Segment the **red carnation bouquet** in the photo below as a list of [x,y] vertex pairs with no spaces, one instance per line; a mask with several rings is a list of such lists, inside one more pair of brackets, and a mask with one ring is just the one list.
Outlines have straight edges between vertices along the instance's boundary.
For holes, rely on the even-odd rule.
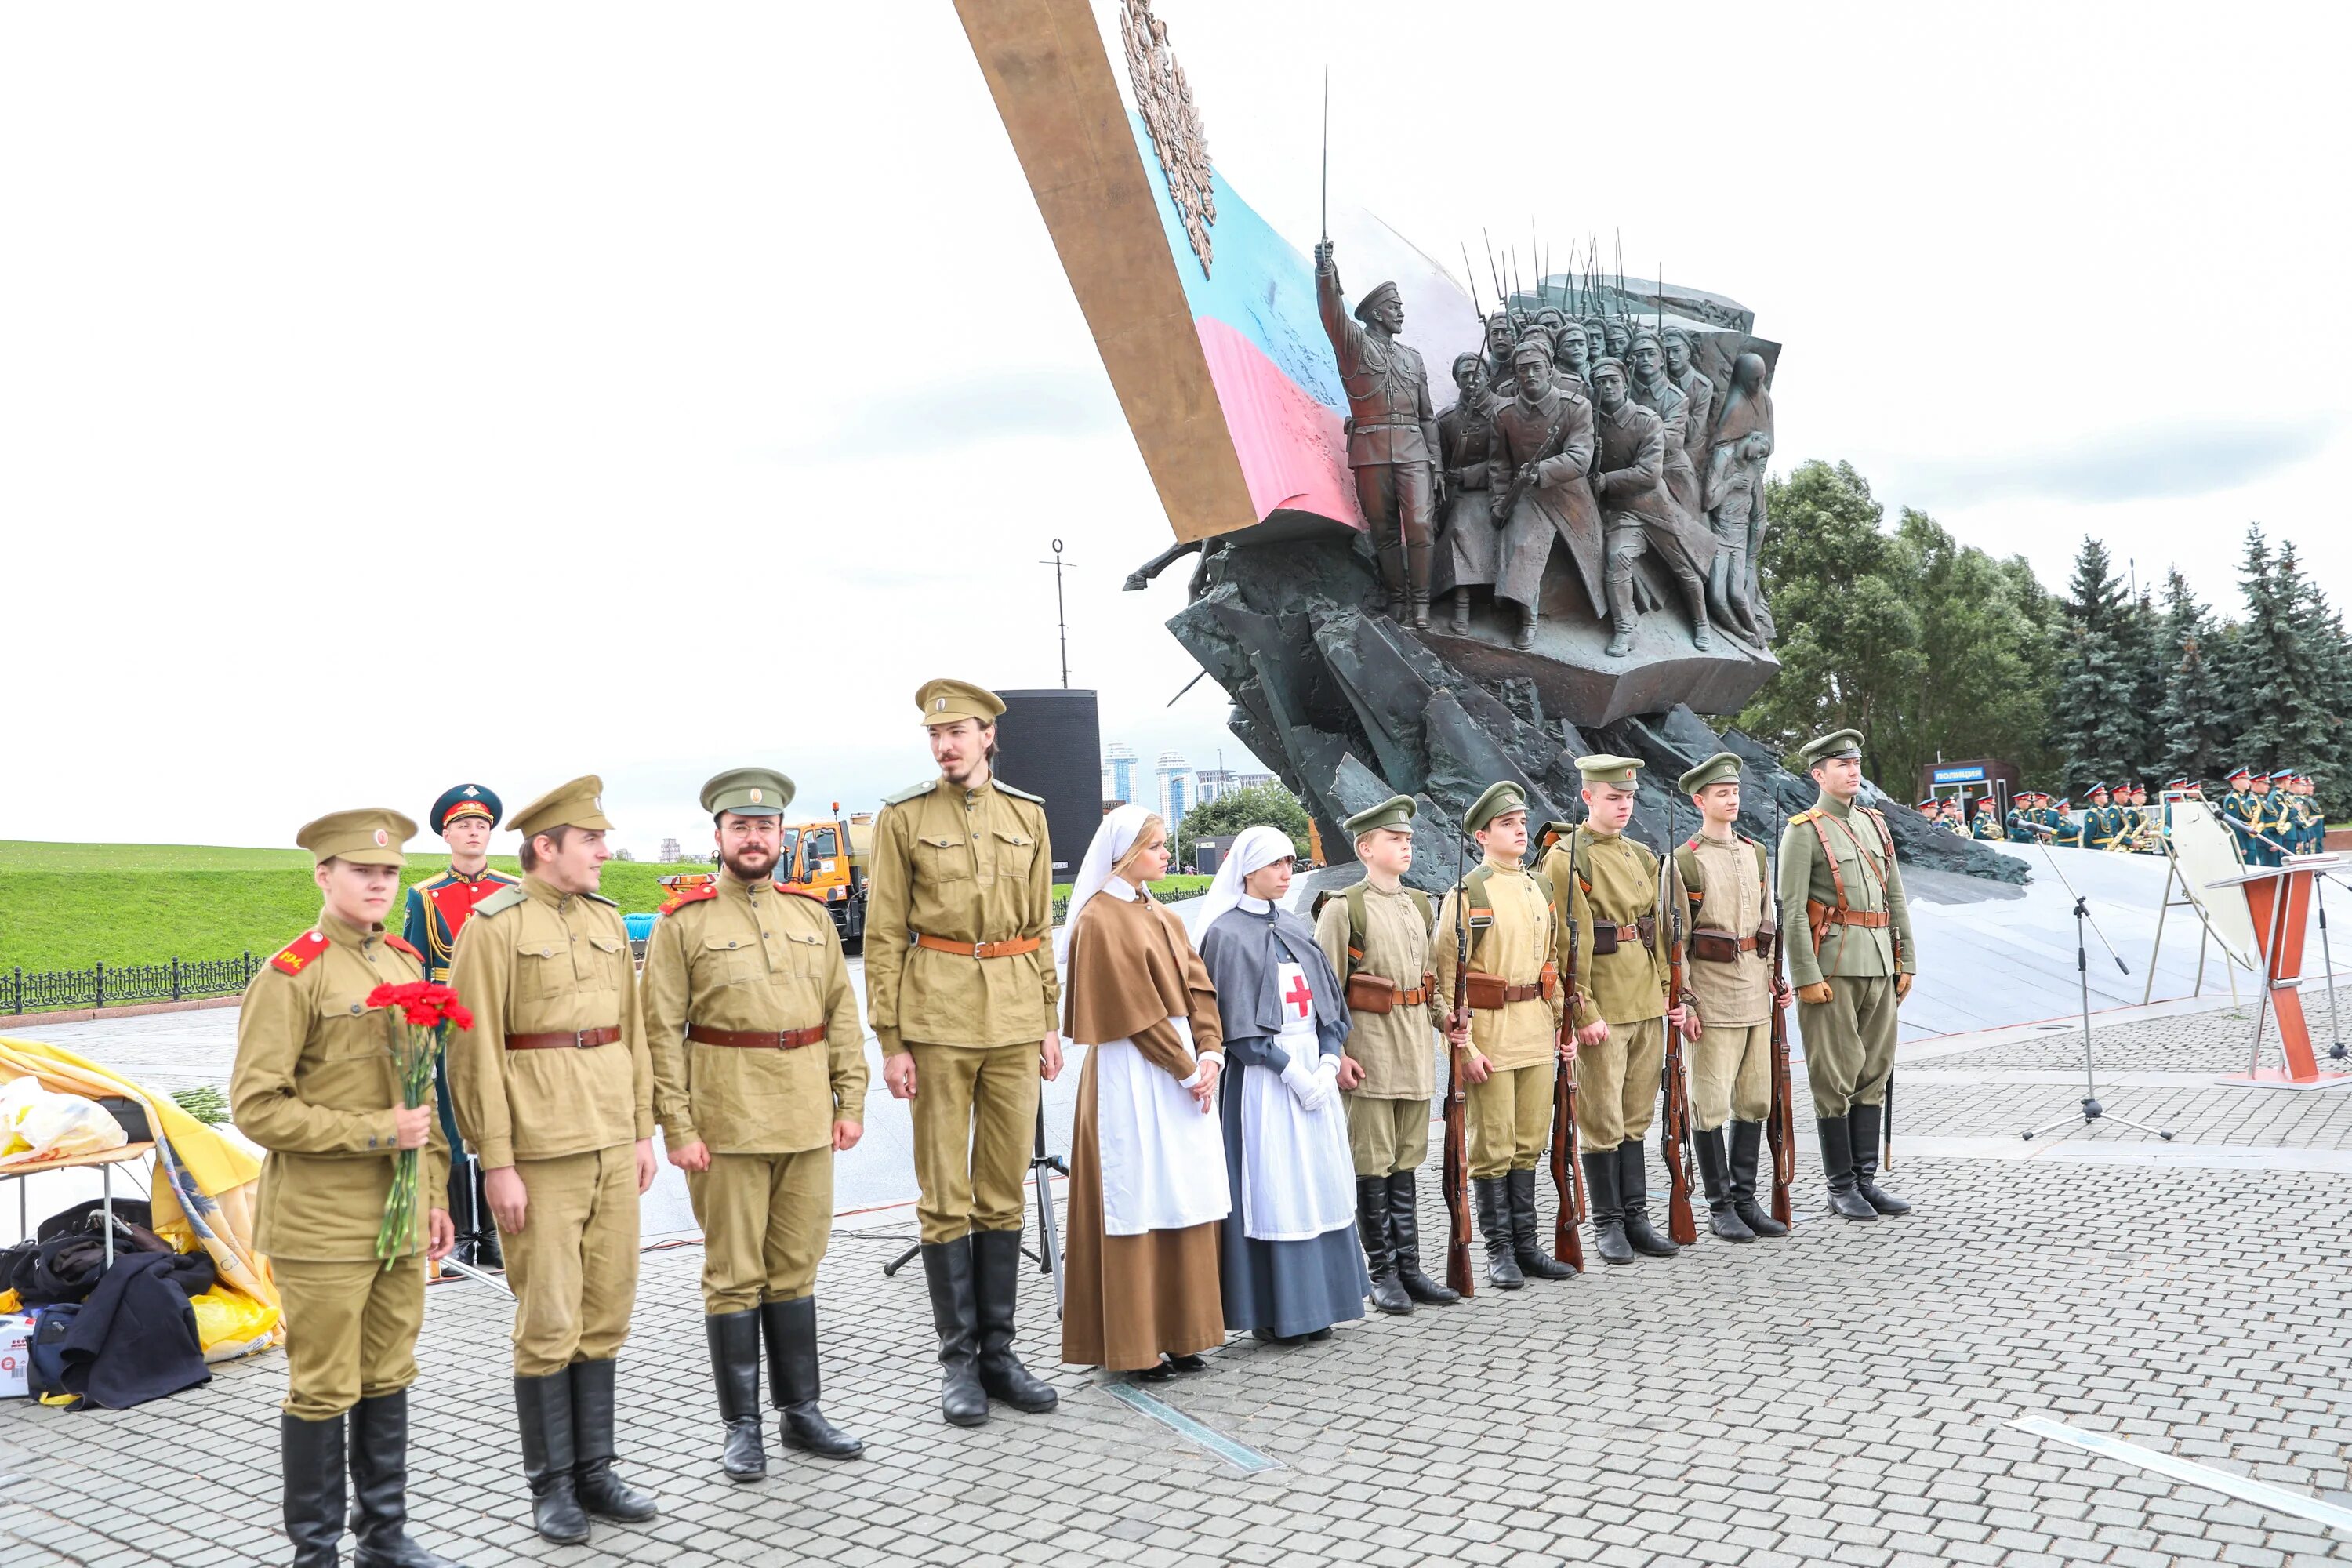
[[[469,1030],[473,1016],[450,986],[422,981],[377,986],[366,998],[367,1008],[384,1010],[405,1108],[414,1109],[423,1104],[433,1085],[435,1064],[445,1050],[449,1026]],[[387,1269],[418,1240],[420,1149],[400,1150],[375,1250]]]

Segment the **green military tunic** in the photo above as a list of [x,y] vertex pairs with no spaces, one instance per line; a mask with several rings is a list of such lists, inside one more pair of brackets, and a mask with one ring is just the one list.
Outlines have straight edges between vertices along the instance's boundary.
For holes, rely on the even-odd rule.
[[[1052,949],[1052,858],[1042,802],[992,779],[969,791],[940,778],[888,798],[876,819],[870,866],[865,973],[868,1020],[885,1054],[913,1053],[918,1079],[912,1105],[922,1240],[942,1244],[974,1230],[1018,1230],[1025,1214],[1021,1182],[1030,1155],[1039,1092],[1038,1047],[1055,1029],[1060,994]],[[1008,943],[1024,951],[982,957],[916,945],[919,935],[968,945]]]
[[448,1148],[436,1122],[421,1157],[419,1231],[403,1248],[409,1260],[384,1268],[375,1251],[399,1152],[394,1117],[403,1100],[392,1047],[393,1014],[365,1005],[375,986],[419,982],[424,969],[414,950],[379,926],[362,931],[322,912],[317,927],[257,970],[244,995],[229,1090],[236,1130],[266,1150],[255,1228],[255,1248],[269,1258],[288,1329],[289,1391],[281,1409],[302,1421],[326,1421],[359,1402],[407,1388],[417,1375],[413,1352],[424,1310],[423,1215],[425,1205],[438,1206],[447,1181]]
[[1833,993],[1828,1003],[1800,1002],[1798,1016],[1816,1116],[1843,1117],[1853,1104],[1879,1105],[1893,1065],[1896,1038],[1895,974],[1917,972],[1908,915],[1889,831],[1875,810],[1841,801],[1824,790],[1813,808],[1789,819],[1780,847],[1780,898],[1792,923],[1803,910],[1809,930],[1793,931],[1787,955],[1790,983],[1799,989],[1827,979]]
[[[1605,1020],[1611,1037],[1598,1046],[1577,1046],[1578,1126],[1582,1152],[1600,1153],[1644,1137],[1654,1119],[1664,1066],[1669,931],[1658,910],[1661,863],[1647,847],[1621,835],[1598,832],[1587,824],[1546,852],[1543,870],[1575,927],[1577,981],[1569,1020],[1572,1029]],[[1596,952],[1596,929],[1601,925],[1635,928],[1634,935],[1621,935],[1614,953]],[[1674,896],[1682,897],[1678,875],[1674,880]]]
[[[1433,1045],[1442,1007],[1432,997],[1412,1005],[1394,1005],[1385,1014],[1351,1009],[1351,1027],[1345,1049],[1364,1068],[1364,1080],[1346,1096],[1350,1142],[1358,1177],[1381,1176],[1417,1169],[1426,1159],[1434,1070]],[[1344,978],[1361,973],[1391,980],[1401,996],[1433,984],[1436,967],[1423,900],[1404,887],[1384,890],[1365,882],[1360,896],[1365,929],[1361,952],[1350,952],[1350,916],[1345,893],[1328,898],[1316,921],[1317,940],[1335,973]]]
[[[1497,1179],[1512,1169],[1533,1170],[1548,1133],[1562,1004],[1556,984],[1551,999],[1536,994],[1491,1010],[1473,1007],[1470,1053],[1493,1068],[1486,1082],[1468,1085],[1465,1109],[1472,1178]],[[1465,880],[1475,895],[1465,906],[1463,886],[1449,890],[1439,912],[1433,945],[1438,994],[1450,1007],[1456,965],[1454,932],[1457,916],[1468,925],[1471,974],[1493,976],[1513,988],[1538,987],[1558,947],[1558,924],[1549,888],[1520,865],[1490,857]]]
[[[646,1033],[654,1072],[656,1117],[671,1151],[702,1142],[711,1153],[709,1170],[687,1175],[696,1215],[706,1234],[702,1285],[706,1314],[716,1316],[810,1295],[831,1228],[834,1121],[861,1122],[867,1072],[856,1003],[837,932],[823,903],[762,881],[750,885],[726,872],[666,908],[647,943],[642,983]],[[785,1047],[782,1037],[820,1028],[823,1038]],[[768,1045],[750,1044],[744,1036],[766,1037]]]
[[1744,947],[1730,963],[1705,959],[1685,941],[1686,1000],[1703,1028],[1690,1053],[1693,1113],[1699,1131],[1712,1131],[1730,1120],[1762,1121],[1770,1110],[1772,965],[1758,949],[1757,937],[1770,927],[1773,919],[1762,847],[1742,837],[1718,840],[1696,835],[1676,854],[1676,869],[1685,885],[1690,930],[1717,931],[1740,941]]

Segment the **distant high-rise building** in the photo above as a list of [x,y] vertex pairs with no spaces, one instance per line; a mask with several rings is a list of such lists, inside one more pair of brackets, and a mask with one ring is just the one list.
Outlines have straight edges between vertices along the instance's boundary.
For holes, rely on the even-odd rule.
[[1172,839],[1191,802],[1192,772],[1181,753],[1168,750],[1160,754],[1156,770],[1159,786],[1157,810]]
[[1132,747],[1121,742],[1114,742],[1107,748],[1106,798],[1134,804],[1137,798],[1134,793],[1134,773],[1137,758]]
[[661,862],[665,864],[677,864],[683,858],[680,842],[674,837],[665,837],[661,842],[659,856]]
[[1271,773],[1234,770],[1221,768],[1199,770],[1196,775],[1196,804],[1205,805],[1242,789],[1251,788],[1275,782]]

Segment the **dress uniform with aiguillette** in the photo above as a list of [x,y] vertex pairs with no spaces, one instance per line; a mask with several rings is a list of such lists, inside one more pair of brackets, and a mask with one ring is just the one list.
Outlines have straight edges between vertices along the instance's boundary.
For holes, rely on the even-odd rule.
[[[1734,830],[1727,840],[1696,833],[1674,853],[1688,910],[1685,998],[1703,1028],[1689,1055],[1695,1145],[1715,1234],[1734,1242],[1787,1234],[1756,1202],[1760,1152],[1772,1097],[1773,944],[1778,933],[1765,847]],[[1742,766],[1737,753],[1719,752],[1682,775],[1676,786],[1686,797],[1718,783],[1738,781]]]
[[[779,1436],[787,1446],[830,1458],[857,1458],[863,1444],[831,1426],[822,1413],[814,1284],[831,1231],[835,1122],[862,1123],[867,1073],[856,1001],[838,935],[822,900],[763,879],[748,883],[724,869],[710,882],[681,889],[665,904],[648,942],[642,981],[646,1037],[654,1065],[656,1120],[672,1153],[698,1142],[708,1147],[709,1167],[686,1178],[705,1245],[702,1281],[706,1332],[727,1440],[722,1463],[730,1479],[751,1480],[766,1474],[757,1394],[763,1331],[772,1400],[782,1415]],[[712,816],[781,816],[795,793],[792,781],[770,770],[743,767],[708,781],[699,802]]]
[[[1780,848],[1781,908],[1805,911],[1808,939],[1790,942],[1787,953],[1790,984],[1800,993],[1799,1023],[1832,1207],[1847,1218],[1865,1220],[1909,1211],[1907,1203],[1876,1186],[1883,1104],[1896,1050],[1898,998],[1917,965],[1892,833],[1877,810],[1840,799],[1823,786],[1813,807],[1789,819]],[[1860,731],[1843,729],[1810,742],[1799,754],[1808,771],[1829,760],[1859,756]],[[1806,999],[1803,992],[1826,984],[1827,999]]]
[[[1500,1289],[1518,1289],[1527,1278],[1566,1279],[1575,1270],[1551,1258],[1538,1231],[1535,1169],[1549,1131],[1562,1002],[1557,965],[1558,916],[1550,888],[1521,863],[1491,851],[1447,895],[1439,913],[1434,967],[1439,995],[1452,1000],[1457,951],[1453,936],[1458,919],[1466,925],[1469,945],[1466,999],[1471,1014],[1470,1056],[1491,1066],[1489,1077],[1466,1087],[1467,1148],[1475,1211],[1486,1240],[1489,1278]],[[1525,795],[1507,780],[1489,787],[1465,815],[1464,829],[1474,834],[1502,816],[1526,810]]]
[[[406,1391],[417,1374],[413,1351],[424,1314],[425,1267],[422,1236],[387,1267],[376,1251],[399,1151],[395,1115],[404,1101],[392,1047],[392,1016],[365,1001],[377,985],[410,984],[425,977],[418,953],[380,925],[358,930],[322,911],[319,923],[259,968],[243,995],[229,1097],[237,1131],[268,1151],[260,1179],[254,1246],[269,1259],[287,1328],[288,1394],[280,1410],[284,1525],[299,1568],[332,1568],[345,1521],[346,1431],[357,1562],[368,1568],[434,1568],[446,1563],[405,1539]],[[296,839],[315,859],[398,868],[415,824],[388,808],[338,812],[304,826]],[[436,1124],[422,1154],[419,1194],[440,1194],[446,1181],[447,1146]]]
[[[990,775],[968,790],[940,777],[887,798],[874,823],[865,967],[869,1022],[885,1055],[912,1054],[917,1072],[912,1115],[922,1256],[940,1349],[943,1415],[959,1426],[985,1421],[989,1397],[1032,1414],[1054,1408],[1058,1394],[1023,1366],[1013,1352],[1025,1209],[1022,1181],[1034,1147],[1040,1097],[1040,1046],[1055,1030],[1060,992],[1052,952],[1052,858],[1042,801]],[[924,684],[917,695],[924,724],[994,723],[1005,706],[992,691],[943,679]]]
[[[1426,893],[1402,886],[1384,891],[1366,880],[1325,896],[1316,920],[1317,942],[1345,985],[1352,1022],[1345,1052],[1364,1069],[1361,1082],[1344,1096],[1358,1193],[1359,1229],[1366,1253],[1375,1305],[1388,1311],[1409,1311],[1412,1303],[1450,1304],[1459,1296],[1423,1272],[1420,1258],[1415,1172],[1427,1161],[1433,1075],[1433,1041],[1439,1012],[1432,943],[1433,910]],[[1412,833],[1415,810],[1412,797],[1399,795],[1349,818],[1344,825],[1351,842],[1383,829]]]
[[[452,977],[476,1024],[452,1043],[451,1079],[461,1129],[487,1172],[512,1168],[528,1193],[523,1228],[503,1237],[509,1280],[517,1299],[512,1340],[517,1415],[536,1529],[551,1541],[585,1540],[588,1513],[631,1522],[654,1517],[656,1503],[614,1474],[614,1360],[627,1336],[638,1271],[639,1213],[635,1145],[653,1137],[653,1084],[626,928],[614,903],[598,893],[566,894],[528,870],[521,883],[483,901],[459,935]],[[515,813],[513,826],[526,845],[559,827],[608,831],[598,777],[589,774],[551,790]]]

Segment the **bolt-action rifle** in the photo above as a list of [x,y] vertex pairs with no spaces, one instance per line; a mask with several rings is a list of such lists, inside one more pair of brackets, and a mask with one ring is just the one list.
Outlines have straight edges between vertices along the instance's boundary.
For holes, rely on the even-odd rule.
[[[1450,1220],[1446,1255],[1447,1287],[1466,1298],[1475,1294],[1470,1254],[1472,1230],[1466,1137],[1466,1048],[1448,1039],[1449,1069],[1444,1112],[1442,1184]],[[1454,888],[1456,961],[1447,1026],[1449,1037],[1457,1023],[1466,1026],[1470,1017],[1467,997],[1468,948],[1465,892],[1462,881],[1466,869],[1462,834],[1457,827],[1457,876]]]
[[[1572,1058],[1557,1062],[1553,1124],[1551,1131],[1550,1169],[1558,1201],[1553,1253],[1579,1272],[1584,1269],[1579,1226],[1584,1216],[1583,1186],[1578,1144],[1575,1102],[1575,1065]],[[1578,931],[1568,906],[1556,912],[1565,925],[1568,947],[1563,984],[1564,1005],[1556,1043],[1563,1045],[1573,1038],[1579,948]],[[1566,852],[1570,858],[1570,886],[1574,882],[1574,831],[1571,827]]]
[[[1696,1230],[1691,1202],[1690,1147],[1691,1123],[1682,1034],[1670,1018],[1664,1021],[1664,1108],[1662,1149],[1669,1174],[1669,1238],[1679,1245],[1696,1245]],[[1684,1005],[1684,916],[1673,887],[1674,799],[1669,793],[1667,847],[1662,856],[1658,892],[1658,917],[1667,936],[1668,984],[1666,1003],[1670,1013]]]
[[1780,802],[1775,798],[1774,860],[1770,868],[1775,923],[1773,948],[1773,990],[1770,1037],[1772,1065],[1771,1106],[1765,1128],[1773,1171],[1769,1209],[1772,1218],[1784,1226],[1793,1226],[1791,1189],[1796,1156],[1790,1054],[1788,1024],[1790,995],[1785,977],[1785,913],[1780,894],[1777,859],[1781,827]]
[[1489,515],[1497,531],[1507,526],[1520,500],[1535,481],[1536,470],[1540,464],[1559,455],[1569,434],[1571,410],[1564,400],[1559,417],[1536,456],[1517,468],[1500,503]]

